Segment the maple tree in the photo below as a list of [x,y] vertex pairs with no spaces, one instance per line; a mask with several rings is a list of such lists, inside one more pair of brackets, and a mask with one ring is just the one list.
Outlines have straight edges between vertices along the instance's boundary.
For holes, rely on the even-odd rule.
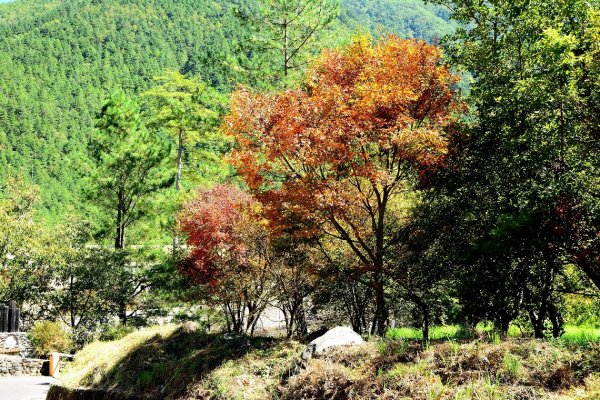
[[403,197],[412,190],[417,178],[443,163],[447,143],[445,130],[453,123],[455,113],[461,109],[453,87],[457,80],[441,62],[442,54],[438,47],[416,40],[404,40],[394,36],[388,36],[375,46],[368,37],[357,37],[346,49],[325,51],[308,70],[303,88],[275,93],[254,93],[247,89],[239,89],[232,97],[230,114],[225,121],[225,130],[237,139],[237,147],[232,156],[233,162],[248,185],[265,206],[265,210],[274,226],[285,227],[289,220],[301,221],[306,236],[319,233],[344,242],[360,260],[361,270],[370,274],[376,305],[373,333],[383,334],[388,322],[388,313],[385,297],[386,252],[399,238],[397,229],[393,229],[401,219],[398,209]]
[[190,254],[180,265],[181,270],[192,278],[197,284],[206,285],[222,306],[226,319],[228,331],[240,333],[252,333],[261,314],[267,305],[273,290],[270,278],[268,255],[269,238],[266,224],[259,214],[258,203],[240,189],[229,185],[219,185],[211,189],[199,189],[197,197],[186,205],[180,217],[181,230],[189,236],[187,242],[191,249]]

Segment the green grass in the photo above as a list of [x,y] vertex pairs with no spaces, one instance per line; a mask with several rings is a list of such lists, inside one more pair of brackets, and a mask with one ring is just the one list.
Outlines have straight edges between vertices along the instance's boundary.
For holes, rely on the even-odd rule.
[[567,325],[565,328],[565,333],[561,336],[560,340],[564,341],[568,343],[573,343],[582,345],[586,345],[593,342],[600,342],[600,328],[580,326],[576,326]]
[[[581,326],[565,325],[565,332],[559,340],[568,343],[584,345],[596,342],[600,342],[600,328]],[[430,340],[452,340],[469,338],[469,335],[465,328],[459,325],[444,325],[442,326],[435,326],[430,328]],[[420,329],[407,327],[389,329],[386,334],[387,339],[400,340],[422,340],[422,333]],[[497,337],[492,333],[493,327],[490,323],[485,324],[481,323],[476,326],[475,332],[479,335],[486,333],[490,335],[491,340],[498,341],[499,336]],[[522,337],[520,329],[515,326],[510,326],[508,333],[508,337]]]
[[[458,325],[445,325],[443,326],[437,326],[431,327],[429,336],[431,340],[456,339],[464,336],[464,329]],[[387,331],[386,337],[390,339],[421,340],[422,338],[422,330],[415,328],[404,327],[402,328],[393,328]]]

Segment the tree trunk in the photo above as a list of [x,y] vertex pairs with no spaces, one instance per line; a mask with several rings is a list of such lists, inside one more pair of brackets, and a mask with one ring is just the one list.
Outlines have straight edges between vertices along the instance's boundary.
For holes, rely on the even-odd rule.
[[[175,185],[176,192],[179,194],[181,190],[181,178],[182,174],[183,154],[183,150],[184,140],[183,131],[180,127],[178,134],[177,160],[177,171]],[[173,229],[173,253],[175,253],[179,247],[179,241],[177,220]]]
[[385,301],[384,285],[381,273],[379,272],[374,275],[373,285],[375,297],[375,306],[376,306],[374,319],[374,323],[372,327],[371,333],[379,336],[383,336],[387,327],[388,319],[388,312]]
[[118,194],[117,215],[116,228],[115,245],[115,249],[125,249],[125,223],[124,223],[126,215],[125,206],[125,194],[121,189]]
[[287,20],[284,20],[283,26],[284,34],[284,50],[283,48],[284,56],[284,76],[286,77],[288,76],[289,64],[288,54],[289,50],[289,41],[288,24]]
[[412,291],[408,291],[409,295],[409,299],[417,306],[421,313],[422,323],[421,330],[422,328],[422,342],[424,346],[429,342],[430,315],[430,308],[428,304],[419,296]]
[[122,325],[125,326],[127,325],[127,313],[126,306],[125,302],[121,301],[119,303],[118,317]]
[[552,334],[554,338],[559,338],[564,332],[564,321],[560,312],[553,303],[550,303],[549,308],[549,317],[552,324]]
[[500,331],[502,336],[504,337],[508,335],[509,325],[510,327],[511,318],[507,315],[505,315],[501,317],[500,326]]
[[306,315],[304,307],[304,303],[302,299],[298,306],[296,313],[296,331],[298,336],[301,337],[307,335],[308,331],[308,325],[306,321]]
[[589,250],[581,252],[575,257],[575,262],[578,267],[585,273],[598,289],[600,290],[600,255],[596,254]]
[[429,308],[425,304],[421,310],[422,314],[422,340],[423,346],[426,346],[429,342],[429,337],[430,317],[430,313]]
[[121,239],[122,238],[121,233],[121,220],[122,218],[121,213],[121,209],[119,208],[117,216],[116,230],[115,243],[115,249],[123,249]]

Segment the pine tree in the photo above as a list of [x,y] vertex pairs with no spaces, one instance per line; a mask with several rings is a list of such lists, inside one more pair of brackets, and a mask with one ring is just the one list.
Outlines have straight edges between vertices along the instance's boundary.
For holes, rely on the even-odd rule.
[[92,141],[91,152],[97,166],[93,182],[92,196],[98,203],[113,219],[115,231],[115,249],[125,249],[126,228],[146,215],[148,204],[156,191],[169,185],[172,180],[165,165],[171,149],[165,138],[150,135],[140,116],[140,109],[137,103],[121,92],[117,92],[103,107],[97,118],[96,126],[98,130]]

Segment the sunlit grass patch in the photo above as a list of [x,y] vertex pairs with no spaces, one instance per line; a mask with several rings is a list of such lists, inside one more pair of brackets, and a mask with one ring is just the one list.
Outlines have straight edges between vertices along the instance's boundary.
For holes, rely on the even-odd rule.
[[[464,338],[466,334],[464,328],[458,325],[444,325],[440,326],[435,326],[430,328],[429,339],[432,340],[445,340]],[[397,340],[401,339],[408,340],[421,340],[423,337],[421,329],[406,327],[401,328],[393,328],[388,330],[386,334],[386,338]]]
[[590,343],[596,342],[600,342],[600,328],[580,326],[576,326],[566,325],[565,328],[565,333],[561,336],[560,340],[564,341],[568,343],[573,343],[581,345],[586,345]]
[[[75,361],[63,373],[61,383],[67,386],[75,387],[84,386],[93,386],[97,384],[109,373],[116,373],[115,368],[126,357],[152,338],[157,337],[165,338],[173,334],[176,328],[175,326],[164,326],[143,329],[132,333],[119,340],[92,343],[76,354]],[[143,380],[144,376],[140,375],[139,379]]]
[[198,329],[171,326],[146,329],[132,333],[119,340],[107,342],[94,342],[75,355],[75,360],[69,369],[65,370],[61,384],[71,388],[84,387],[165,399],[175,399],[185,393],[196,393],[198,398],[211,398],[217,394],[218,398],[256,400],[269,398],[281,380],[302,350],[303,346],[296,342],[279,340],[267,337],[249,337],[206,333]]
[[[495,342],[499,341],[500,336],[494,332],[494,326],[490,323],[479,323],[472,332],[468,332],[465,328],[459,325],[451,325],[435,326],[430,328],[430,340],[452,340],[473,338],[479,335],[486,335],[491,340]],[[594,327],[566,325],[565,332],[559,340],[568,343],[583,345],[596,342],[600,342],[600,328]],[[386,338],[394,340],[422,340],[422,332],[420,329],[411,327],[401,327],[399,328],[392,328],[387,331]],[[508,336],[513,338],[522,337],[526,337],[518,326],[510,325],[508,332]]]

